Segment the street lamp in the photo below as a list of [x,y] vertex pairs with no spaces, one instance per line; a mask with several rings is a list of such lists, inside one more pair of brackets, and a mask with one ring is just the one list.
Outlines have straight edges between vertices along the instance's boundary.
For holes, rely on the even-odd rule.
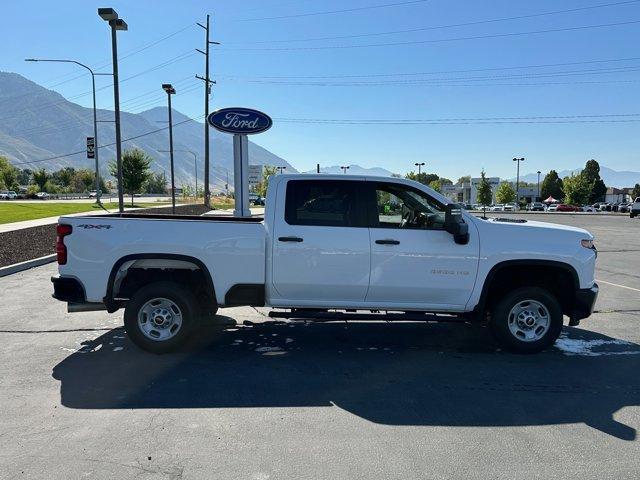
[[276,169],[278,169],[280,174],[283,174],[283,170],[287,169],[286,168],[286,166],[276,166]]
[[517,162],[517,171],[516,190],[516,203],[519,203],[520,198],[519,195],[519,164],[525,160],[525,158],[513,158],[513,162]]
[[168,103],[169,131],[169,144],[170,162],[171,184],[172,206],[172,211],[175,215],[175,188],[174,165],[172,125],[172,117],[171,96],[177,92],[171,84],[162,84],[162,89],[167,93]]
[[347,166],[341,166],[340,168],[342,169],[344,174],[346,174],[348,169],[351,167]]
[[422,163],[415,163],[414,165],[418,167],[418,174],[420,177],[421,171],[421,167],[424,166],[425,166],[425,162],[420,162]]
[[540,177],[541,171],[537,171],[537,194],[539,202],[541,200],[540,195]]
[[115,129],[118,192],[119,210],[120,214],[124,212],[123,195],[122,160],[122,153],[120,123],[119,89],[118,70],[117,45],[116,31],[126,31],[128,27],[125,21],[119,18],[117,12],[112,8],[98,8],[98,15],[104,20],[108,22],[111,28],[112,52],[113,75],[114,97]]
[[[177,149],[178,150],[174,150],[174,152],[180,152],[189,153],[193,155],[194,159],[195,182],[195,195],[197,199],[197,186],[198,182],[197,177],[197,153],[191,150],[187,150]],[[165,153],[170,153],[170,151],[168,150],[158,150],[158,152]]]
[[93,118],[94,140],[95,148],[94,152],[95,164],[95,177],[96,199],[96,203],[100,204],[101,191],[100,190],[99,161],[99,148],[98,144],[97,121],[96,93],[95,80],[95,75],[112,75],[107,73],[96,73],[88,66],[75,60],[61,59],[45,59],[29,58],[24,61],[33,62],[47,62],[72,63],[84,68],[90,72],[92,79],[93,107]]

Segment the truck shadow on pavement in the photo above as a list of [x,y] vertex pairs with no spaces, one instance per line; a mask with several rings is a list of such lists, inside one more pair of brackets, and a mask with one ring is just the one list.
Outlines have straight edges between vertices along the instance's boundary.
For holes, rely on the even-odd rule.
[[640,406],[640,346],[581,329],[566,327],[557,347],[539,355],[515,355],[497,350],[485,329],[446,324],[386,323],[249,323],[245,325],[203,327],[196,339],[180,353],[159,356],[141,351],[128,340],[123,329],[114,329],[88,342],[53,368],[53,377],[60,381],[61,403],[71,409],[296,407],[338,407],[373,422],[391,425],[466,426],[518,426],[584,423],[615,437],[630,441],[636,438],[636,429],[615,420],[613,415],[624,406]]

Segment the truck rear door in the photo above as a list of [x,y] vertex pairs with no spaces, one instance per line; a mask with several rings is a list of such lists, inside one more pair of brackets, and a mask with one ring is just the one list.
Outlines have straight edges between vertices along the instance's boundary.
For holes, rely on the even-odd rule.
[[287,304],[306,306],[332,306],[364,301],[369,283],[370,267],[370,240],[362,191],[365,182],[348,180],[299,180],[291,179],[279,185],[278,194],[279,203],[284,196],[285,208],[276,214],[272,238],[272,281],[273,287],[272,304],[277,305],[279,301]]

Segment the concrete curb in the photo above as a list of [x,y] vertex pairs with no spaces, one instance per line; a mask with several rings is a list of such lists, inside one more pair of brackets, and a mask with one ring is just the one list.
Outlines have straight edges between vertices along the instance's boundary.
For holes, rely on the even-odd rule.
[[56,261],[56,254],[52,254],[38,258],[18,263],[0,268],[0,277],[2,277],[23,271],[29,269],[51,263]]

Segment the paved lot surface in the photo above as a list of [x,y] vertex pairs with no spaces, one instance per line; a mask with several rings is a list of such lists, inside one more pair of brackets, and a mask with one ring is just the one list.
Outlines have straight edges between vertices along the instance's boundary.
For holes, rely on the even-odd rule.
[[0,328],[0,477],[4,478],[335,479],[471,478],[476,479],[607,479],[638,478],[640,465],[640,221],[623,217],[553,216],[553,220],[586,227],[595,233],[600,251],[597,276],[602,286],[596,314],[576,328],[566,328],[558,347],[537,356],[517,356],[498,351],[484,330],[457,325],[345,323],[318,324],[273,322],[264,317],[265,309],[242,308],[222,310],[229,327],[208,325],[183,353],[155,357],[134,348],[120,327],[121,314],[91,313],[66,314],[64,306],[49,298],[51,265],[0,279],[0,297],[3,307]]

